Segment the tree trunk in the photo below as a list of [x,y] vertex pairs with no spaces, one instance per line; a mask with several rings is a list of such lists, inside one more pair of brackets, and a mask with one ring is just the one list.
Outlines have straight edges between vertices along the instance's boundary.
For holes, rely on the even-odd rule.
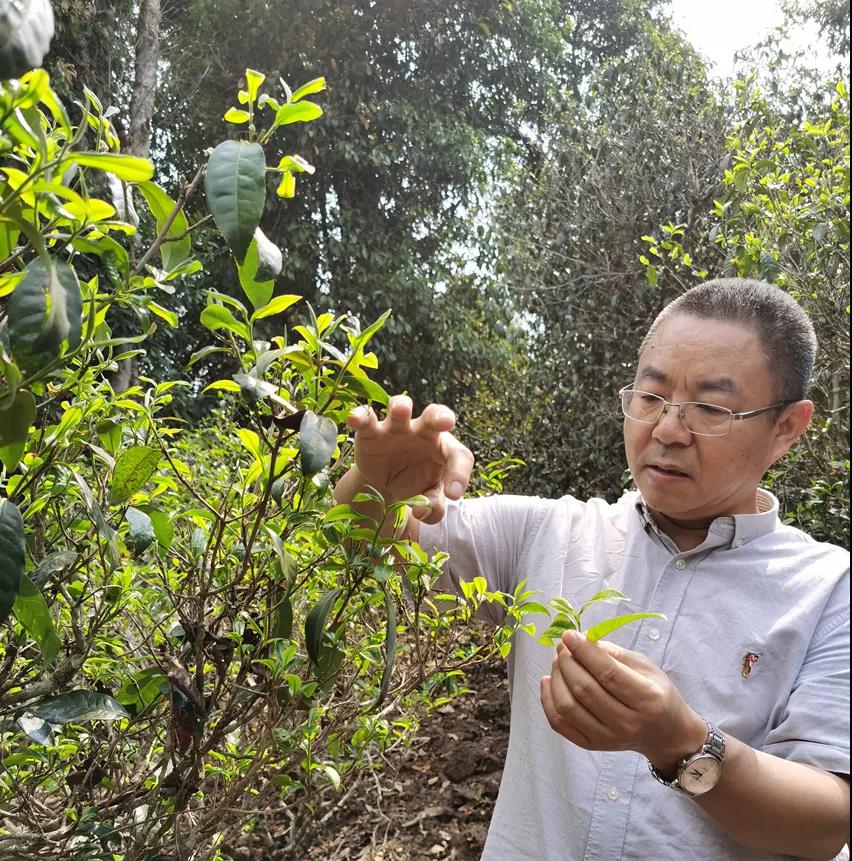
[[126,149],[133,155],[147,158],[150,152],[151,134],[151,124],[154,108],[157,85],[157,71],[159,56],[159,31],[161,16],[161,7],[160,0],[141,0],[137,25],[137,32],[134,81],[130,109],[130,125]]

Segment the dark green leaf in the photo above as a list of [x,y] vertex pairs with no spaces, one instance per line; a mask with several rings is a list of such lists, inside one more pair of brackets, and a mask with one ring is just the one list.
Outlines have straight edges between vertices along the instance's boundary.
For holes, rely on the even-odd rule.
[[129,537],[134,556],[140,556],[155,540],[155,532],[152,520],[146,512],[130,506],[125,514],[129,525]]
[[279,592],[279,597],[273,611],[271,628],[270,629],[270,638],[288,639],[292,636],[293,616],[293,609],[291,600],[283,592]]
[[58,551],[48,555],[40,562],[31,576],[31,580],[36,587],[40,589],[44,587],[49,580],[58,574],[63,573],[72,567],[76,562],[78,558],[78,554],[73,551]]
[[0,460],[9,474],[15,470],[25,450],[30,428],[35,421],[36,413],[36,406],[35,399],[29,391],[19,390],[9,405],[4,407],[0,406]]
[[378,698],[375,704],[375,708],[379,708],[385,700],[390,684],[396,653],[397,632],[396,627],[397,616],[395,600],[389,589],[384,587],[384,593],[387,613],[386,632],[386,643],[385,664],[382,676]]
[[49,266],[38,257],[27,266],[26,273],[9,300],[8,313],[8,334],[11,351],[17,362],[31,365],[44,363],[45,359],[59,356],[64,346],[73,349],[80,343],[81,329],[82,302],[79,284],[74,270],[63,262],[51,260]]
[[160,451],[146,446],[134,446],[119,453],[113,473],[110,490],[110,504],[121,504],[144,486],[156,470],[161,457]]
[[62,725],[70,722],[79,723],[92,720],[105,720],[109,721],[129,717],[127,710],[111,696],[104,694],[81,689],[77,689],[61,695],[44,699],[29,709],[32,715],[50,723]]
[[774,255],[769,250],[764,250],[760,252],[760,268],[762,277],[770,283],[774,283],[780,273],[780,266]]
[[[261,249],[258,238],[258,234],[263,235],[258,227],[242,262],[237,262],[239,280],[245,294],[255,308],[261,307],[268,303],[274,290],[274,279],[280,270],[273,274],[271,265],[272,259],[271,253],[268,248],[264,247],[263,252],[266,258],[266,263],[261,262]],[[264,241],[271,247],[276,247],[263,236]]]
[[17,507],[7,499],[0,497],[0,622],[5,621],[9,614],[17,596],[24,570],[25,547],[23,519]]
[[339,587],[325,593],[320,600],[309,613],[305,622],[305,639],[307,652],[311,660],[316,663],[319,658],[320,647],[327,618],[337,599],[343,591]]
[[19,589],[13,608],[13,612],[17,620],[33,638],[41,651],[42,659],[45,663],[51,662],[57,655],[61,648],[61,643],[56,634],[51,616],[47,605],[42,594],[29,577],[25,573],[21,578]]
[[262,216],[266,194],[266,163],[263,149],[259,144],[228,140],[221,143],[215,148],[208,162],[205,178],[205,184],[208,206],[219,229],[237,260],[242,261]]
[[171,546],[174,536],[174,526],[168,514],[155,506],[149,505],[140,505],[139,510],[143,511],[150,519],[152,524],[154,535],[157,541],[163,549],[167,549]]
[[333,421],[325,416],[318,416],[308,409],[303,416],[299,432],[299,445],[301,456],[301,465],[302,473],[307,476],[314,475],[326,466],[331,459],[337,444],[337,427]]

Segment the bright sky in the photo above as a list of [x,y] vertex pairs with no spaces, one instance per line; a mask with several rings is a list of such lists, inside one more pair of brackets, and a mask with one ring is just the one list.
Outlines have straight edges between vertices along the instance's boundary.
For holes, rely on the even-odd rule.
[[[713,64],[715,73],[721,77],[726,77],[732,70],[734,53],[759,41],[784,21],[778,0],[670,0],[671,14],[674,25],[682,30],[693,45]],[[818,31],[814,27],[792,34],[791,48],[815,43]]]

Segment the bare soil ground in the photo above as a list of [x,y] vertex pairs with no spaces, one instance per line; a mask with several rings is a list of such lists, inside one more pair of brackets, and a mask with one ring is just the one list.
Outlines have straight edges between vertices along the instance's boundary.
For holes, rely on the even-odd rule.
[[402,755],[397,767],[386,767],[371,781],[364,781],[324,825],[304,853],[304,861],[477,861],[481,853],[499,784],[508,740],[509,714],[508,691],[504,664],[497,662],[470,669],[466,680],[472,691],[425,720],[413,746]]

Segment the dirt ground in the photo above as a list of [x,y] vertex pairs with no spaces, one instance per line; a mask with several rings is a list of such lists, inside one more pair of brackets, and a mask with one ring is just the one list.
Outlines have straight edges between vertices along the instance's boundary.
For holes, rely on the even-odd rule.
[[423,723],[413,746],[403,754],[398,769],[385,768],[377,779],[352,796],[325,824],[304,855],[305,861],[463,861],[477,861],[481,853],[498,788],[508,742],[509,712],[507,680],[502,662],[472,668],[466,680],[472,691],[439,711]]

